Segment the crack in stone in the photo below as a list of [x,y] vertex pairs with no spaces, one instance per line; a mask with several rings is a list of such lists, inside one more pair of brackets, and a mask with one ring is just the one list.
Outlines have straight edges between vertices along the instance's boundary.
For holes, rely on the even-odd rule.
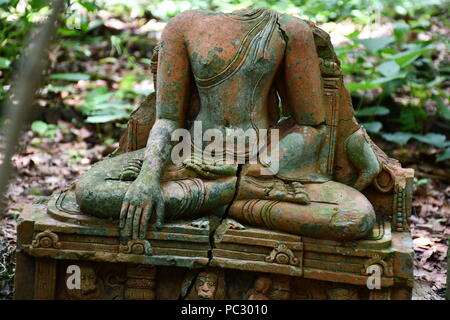
[[198,276],[202,271],[204,269],[199,269],[190,281],[189,285],[188,285],[186,290],[183,293],[184,285],[183,288],[181,290],[178,300],[185,300],[186,298],[192,290],[197,280]]
[[[229,211],[231,207],[235,201],[240,187],[242,169],[243,165],[242,164],[238,164],[236,175],[237,179],[235,189],[235,191],[232,199],[225,210],[224,214],[222,216],[218,225],[219,227],[222,223],[228,216]],[[215,248],[214,243],[214,236],[217,229],[217,226],[214,231],[210,234],[209,238],[210,246],[208,250],[208,261],[207,266],[210,266],[210,264],[212,260],[212,250]]]
[[276,23],[278,27],[278,29],[281,34],[284,41],[286,45],[285,46],[285,50],[286,50],[289,39],[288,35],[287,34],[283,29],[280,24],[279,20],[279,16],[278,18],[277,16]]

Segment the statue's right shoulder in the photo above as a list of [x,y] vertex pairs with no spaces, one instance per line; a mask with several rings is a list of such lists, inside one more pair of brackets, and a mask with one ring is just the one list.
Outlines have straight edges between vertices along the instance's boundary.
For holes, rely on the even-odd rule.
[[187,10],[180,13],[175,16],[169,20],[168,24],[183,24],[183,25],[191,23],[195,23],[196,21],[206,17],[209,17],[213,15],[217,15],[215,12],[207,10],[199,9],[194,9],[190,10]]
[[170,30],[186,30],[192,28],[194,24],[198,23],[200,21],[204,18],[210,16],[214,13],[212,11],[200,9],[193,9],[191,10],[187,10],[178,14],[169,20],[165,28],[165,29]]

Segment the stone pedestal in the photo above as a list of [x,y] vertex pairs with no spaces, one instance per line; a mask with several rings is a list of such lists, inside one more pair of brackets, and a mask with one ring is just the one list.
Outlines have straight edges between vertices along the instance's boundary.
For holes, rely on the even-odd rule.
[[[15,299],[205,299],[410,299],[413,277],[413,253],[410,232],[391,232],[391,223],[385,222],[374,229],[371,239],[348,242],[315,239],[244,226],[230,219],[205,218],[191,222],[167,224],[158,231],[149,228],[146,241],[131,241],[126,244],[120,244],[118,224],[114,221],[106,221],[87,216],[78,211],[72,192],[68,191],[54,196],[47,205],[36,205],[27,207],[21,217],[18,229],[18,247],[15,292]],[[369,279],[372,270],[378,270],[380,289],[368,290],[367,283],[378,283]],[[81,272],[80,289],[74,289],[70,286],[74,268]],[[207,282],[209,286],[204,293],[199,288]]]

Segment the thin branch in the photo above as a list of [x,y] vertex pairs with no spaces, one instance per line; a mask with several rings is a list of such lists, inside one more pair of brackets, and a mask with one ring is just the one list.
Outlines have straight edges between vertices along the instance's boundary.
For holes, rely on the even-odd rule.
[[[13,93],[7,102],[5,114],[4,131],[3,133],[6,138],[6,144],[3,152],[3,162],[0,167],[0,196],[3,196],[7,189],[12,169],[11,159],[14,154],[20,137],[21,129],[26,118],[31,109],[36,91],[39,87],[41,81],[42,73],[47,64],[48,58],[48,51],[56,31],[56,22],[58,17],[64,9],[64,0],[53,0],[51,4],[52,12],[47,21],[39,31],[32,43],[28,44],[33,46],[29,52],[22,55],[20,62],[21,67],[13,85]],[[0,219],[4,214],[4,202],[0,200]]]

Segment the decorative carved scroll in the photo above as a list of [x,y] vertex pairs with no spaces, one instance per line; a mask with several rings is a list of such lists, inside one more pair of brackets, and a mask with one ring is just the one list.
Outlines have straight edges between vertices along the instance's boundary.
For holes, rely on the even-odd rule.
[[129,254],[133,254],[144,255],[142,254],[150,255],[152,254],[151,245],[149,241],[145,240],[131,240],[129,241],[128,241],[127,245],[120,245],[119,248],[119,252]]
[[266,262],[270,262],[274,263],[283,264],[297,265],[299,264],[299,260],[289,248],[287,248],[286,244],[282,243],[279,243],[265,259]]
[[32,242],[32,247],[37,248],[54,248],[59,249],[61,246],[58,235],[54,233],[47,229],[47,230],[44,231],[37,234]]

